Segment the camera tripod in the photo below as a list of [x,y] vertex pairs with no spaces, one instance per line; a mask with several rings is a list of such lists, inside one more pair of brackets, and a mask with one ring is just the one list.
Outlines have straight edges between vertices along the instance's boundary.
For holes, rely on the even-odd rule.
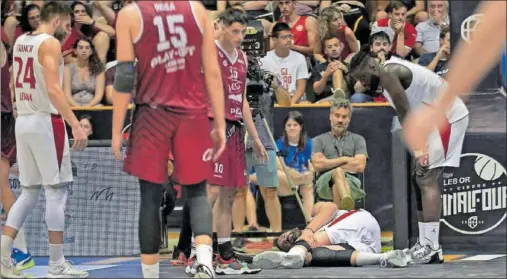
[[[269,126],[265,117],[260,108],[251,108],[252,118],[255,118],[258,114],[262,121],[263,125],[267,132],[270,140],[273,145],[275,149],[277,159],[280,163],[284,172],[290,187],[295,195],[297,201],[300,209],[304,217],[306,224],[310,223],[310,216],[307,216],[307,213],[305,212],[303,204],[299,195],[299,187],[293,183],[292,179],[290,175],[287,170],[283,156],[277,146],[276,142]],[[248,135],[248,131],[245,134],[245,146],[247,145]]]

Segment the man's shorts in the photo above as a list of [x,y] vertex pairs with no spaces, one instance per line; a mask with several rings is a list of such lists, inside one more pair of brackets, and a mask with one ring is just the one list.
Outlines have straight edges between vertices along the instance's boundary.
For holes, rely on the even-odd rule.
[[124,172],[150,182],[162,184],[167,181],[168,169],[168,156],[172,156],[174,160],[174,171],[172,179],[175,183],[183,185],[196,184],[208,179],[211,175],[212,169],[212,144],[210,134],[209,120],[205,113],[201,115],[184,115],[161,108],[152,108],[148,106],[138,106],[134,113],[124,166]]
[[279,185],[277,167],[277,158],[275,150],[266,150],[267,152],[268,158],[266,162],[262,163],[255,158],[253,150],[249,149],[246,153],[246,158],[247,170],[251,170],[253,168],[255,172],[259,186],[269,188],[278,187]]
[[11,166],[16,162],[16,150],[15,127],[15,119],[12,113],[8,113],[2,112],[1,115],[1,157],[7,159]]
[[436,130],[431,133],[428,139],[428,157],[429,169],[440,167],[459,167],[465,134],[468,127],[469,117],[467,116],[449,125],[440,131]]
[[213,174],[208,181],[208,184],[234,188],[240,188],[247,185],[247,179],[245,151],[245,141],[244,143],[245,134],[244,129],[240,123],[233,123],[229,121],[226,121],[226,133],[230,135],[227,140],[225,149],[218,161],[214,163],[214,170]]
[[17,161],[19,168],[19,178],[21,185],[26,187],[38,185],[57,185],[61,183],[69,182],[73,180],[71,160],[70,159],[70,151],[66,129],[64,121],[60,116],[51,114],[39,113],[25,115],[19,115],[16,120],[15,131],[16,137]]
[[[333,199],[332,189],[334,182],[332,178],[332,174],[333,170],[330,170],[320,175],[316,183],[316,192],[318,200],[332,201]],[[363,198],[366,194],[361,188],[361,181],[355,176],[349,173],[345,172],[345,177],[348,183],[351,190],[351,195],[354,200],[359,200]]]

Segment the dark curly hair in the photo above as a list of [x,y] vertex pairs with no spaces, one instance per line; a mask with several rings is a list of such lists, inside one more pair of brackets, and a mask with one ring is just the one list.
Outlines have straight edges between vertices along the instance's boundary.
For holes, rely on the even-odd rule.
[[40,12],[40,8],[38,5],[32,4],[28,4],[30,5],[27,5],[23,8],[22,13],[19,20],[20,22],[19,26],[20,26],[24,33],[25,32],[33,31],[33,29],[30,24],[29,22],[28,15],[32,10],[39,10]]
[[96,76],[105,71],[105,67],[98,56],[98,55],[92,42],[90,39],[84,37],[77,39],[73,46],[73,49],[76,50],[78,45],[81,41],[87,42],[90,46],[92,52],[89,58],[88,59],[88,68],[91,76]]

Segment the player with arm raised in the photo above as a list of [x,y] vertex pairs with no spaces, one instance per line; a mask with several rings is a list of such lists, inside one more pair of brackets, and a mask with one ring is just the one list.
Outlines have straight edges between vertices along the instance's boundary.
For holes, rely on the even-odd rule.
[[70,15],[68,9],[56,2],[48,2],[41,10],[41,25],[34,31],[18,37],[13,49],[13,63],[14,85],[18,117],[15,128],[17,157],[20,174],[19,179],[22,189],[21,194],[10,210],[1,239],[1,276],[8,278],[25,278],[20,272],[13,268],[11,257],[13,241],[26,218],[37,204],[42,186],[44,187],[46,199],[46,209],[45,220],[48,228],[49,248],[49,259],[48,278],[86,278],[88,273],[74,269],[70,263],[65,261],[63,254],[63,236],[65,216],[64,212],[67,199],[67,183],[73,180],[68,140],[64,120],[71,126],[74,139],[73,149],[81,150],[86,147],[87,137],[79,122],[68,104],[61,86],[64,66],[60,42],[70,30]]
[[[167,154],[174,156],[174,171],[172,180],[182,185],[186,194],[191,226],[194,233],[198,263],[195,276],[214,277],[212,262],[212,216],[206,193],[206,180],[212,173],[212,159],[216,160],[225,148],[224,95],[212,25],[202,4],[197,1],[138,1],[122,9],[118,15],[116,29],[118,50],[113,102],[112,148],[116,158],[121,159],[120,151],[122,140],[121,132],[134,83],[134,72],[137,71],[137,89],[134,101],[136,105],[123,169],[128,173],[139,178],[141,197],[139,224],[139,236],[143,277],[148,278],[159,278],[160,219],[159,209],[163,184],[167,179]],[[214,128],[211,133],[214,150],[210,138],[207,112],[208,102],[211,102],[214,118]],[[138,62],[134,68],[135,57]]]

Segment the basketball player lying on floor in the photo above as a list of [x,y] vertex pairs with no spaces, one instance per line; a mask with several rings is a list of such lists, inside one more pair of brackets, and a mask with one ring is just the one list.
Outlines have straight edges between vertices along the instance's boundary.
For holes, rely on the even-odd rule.
[[266,251],[256,255],[253,259],[253,263],[264,269],[271,269],[280,267],[297,269],[306,266],[334,267],[345,266],[379,265],[384,266],[404,267],[408,264],[407,259],[402,250],[395,250],[380,254],[381,247],[381,232],[378,222],[368,211],[362,209],[349,211],[339,210],[335,204],[330,202],[319,202],[313,207],[312,214],[313,219],[304,230],[294,229],[284,233],[277,238],[273,244],[282,251]]

